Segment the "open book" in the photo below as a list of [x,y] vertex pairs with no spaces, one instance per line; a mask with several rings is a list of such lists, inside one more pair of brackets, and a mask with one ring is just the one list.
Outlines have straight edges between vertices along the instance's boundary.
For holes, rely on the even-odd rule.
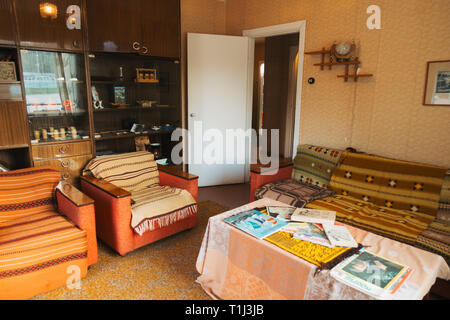
[[306,208],[297,208],[291,216],[291,221],[307,222],[314,223],[325,224],[329,224],[333,225],[335,221],[336,213],[335,211],[321,210],[312,209]]

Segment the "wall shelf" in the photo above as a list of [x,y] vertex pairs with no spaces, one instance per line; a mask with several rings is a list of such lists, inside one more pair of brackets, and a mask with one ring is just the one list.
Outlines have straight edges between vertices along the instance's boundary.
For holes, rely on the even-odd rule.
[[[324,70],[324,66],[328,66],[328,70],[332,70],[332,66],[337,66],[341,65],[345,66],[345,74],[336,76],[339,78],[344,78],[344,81],[347,82],[349,78],[353,78],[356,83],[359,78],[368,77],[372,77],[374,74],[358,74],[359,65],[361,64],[361,60],[360,62],[357,57],[354,61],[342,61],[344,62],[333,61],[331,53],[331,49],[329,50],[322,48],[322,50],[312,51],[308,51],[304,54],[313,55],[321,55],[321,63],[316,63],[312,65],[316,66],[320,66],[321,70]],[[353,66],[354,72],[353,74],[350,74],[349,66]],[[328,56],[328,61],[330,62],[325,62],[327,54]]]

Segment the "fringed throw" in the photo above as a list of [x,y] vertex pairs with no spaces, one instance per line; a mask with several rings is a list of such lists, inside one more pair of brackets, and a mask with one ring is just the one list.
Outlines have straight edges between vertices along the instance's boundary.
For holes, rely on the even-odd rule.
[[190,216],[197,212],[197,204],[195,200],[189,192],[183,189],[157,185],[149,187],[146,189],[137,191],[132,193],[132,201],[133,199],[131,227],[140,235],[147,231],[151,231],[160,228],[165,227]]
[[134,228],[135,232],[142,236],[145,232],[154,230],[168,226],[197,213],[197,205],[195,204],[189,206],[158,217],[147,219],[145,219]]

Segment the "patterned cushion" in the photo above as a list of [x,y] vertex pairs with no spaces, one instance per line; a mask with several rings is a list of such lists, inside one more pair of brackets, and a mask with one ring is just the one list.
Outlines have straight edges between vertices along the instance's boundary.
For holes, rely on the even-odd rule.
[[436,215],[444,176],[447,169],[434,166],[390,159],[373,155],[346,152],[342,154],[340,162],[332,176],[330,184],[330,188],[339,194],[353,197],[360,200],[368,201],[381,207],[424,213],[434,216]]
[[440,195],[439,206],[440,209],[446,210],[450,212],[450,170],[446,172],[442,186]]
[[334,171],[340,158],[342,151],[328,148],[304,144],[298,146],[296,157],[294,159],[294,165],[292,173],[292,179],[302,182],[322,187],[327,187]]
[[94,158],[88,163],[83,171],[83,175],[91,175],[99,179],[105,180],[130,192],[141,190],[153,185],[159,185],[159,175],[156,162],[152,153],[143,151],[139,152],[135,152]]
[[323,188],[289,179],[290,180],[283,180],[270,183],[262,186],[255,191],[255,200],[266,198],[274,199],[292,206],[299,207],[304,207],[307,203],[333,195],[333,191]]
[[54,209],[54,191],[60,180],[60,172],[52,167],[37,167],[1,173],[0,174],[0,224],[19,218],[29,213],[39,212]]

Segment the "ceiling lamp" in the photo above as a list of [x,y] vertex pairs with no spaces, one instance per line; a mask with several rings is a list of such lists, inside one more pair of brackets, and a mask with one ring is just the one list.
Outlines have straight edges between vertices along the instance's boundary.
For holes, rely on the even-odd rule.
[[58,14],[58,11],[57,6],[51,3],[46,2],[40,4],[40,14],[42,18],[47,18],[56,19]]

